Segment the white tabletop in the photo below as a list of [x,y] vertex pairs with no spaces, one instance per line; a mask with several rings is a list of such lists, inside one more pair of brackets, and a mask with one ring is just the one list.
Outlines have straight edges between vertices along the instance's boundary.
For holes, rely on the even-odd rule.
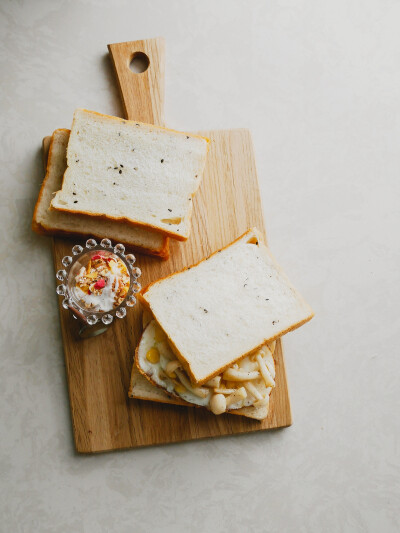
[[[0,530],[7,532],[223,532],[399,532],[399,262],[400,104],[399,31],[400,3],[388,0],[262,1],[69,1],[7,1],[0,2],[1,126],[1,359]],[[60,127],[69,127],[74,108],[83,107],[117,115],[122,111],[107,54],[106,44],[162,35],[166,37],[166,122],[173,128],[188,130],[249,127],[253,135],[270,246],[285,270],[316,311],[314,321],[287,336],[284,342],[294,422],[291,428],[251,435],[90,456],[77,456],[74,451],[49,239],[32,234],[29,226],[42,172],[40,139]]]

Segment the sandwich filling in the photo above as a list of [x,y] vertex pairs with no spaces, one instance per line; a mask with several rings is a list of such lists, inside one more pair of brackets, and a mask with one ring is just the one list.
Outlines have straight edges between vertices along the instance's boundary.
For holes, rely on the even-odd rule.
[[214,377],[201,386],[192,383],[182,364],[176,357],[168,342],[167,336],[153,317],[145,327],[137,352],[137,365],[143,374],[154,384],[166,390],[168,394],[182,399],[190,403],[208,408],[215,414],[221,414],[227,411],[239,409],[246,407],[260,407],[268,405],[270,393],[275,385],[275,368],[273,356],[275,342],[265,344],[258,350],[238,361],[219,375]]

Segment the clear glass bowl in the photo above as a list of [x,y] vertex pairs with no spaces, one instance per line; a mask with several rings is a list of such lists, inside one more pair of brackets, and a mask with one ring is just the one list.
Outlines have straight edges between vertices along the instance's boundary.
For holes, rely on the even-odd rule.
[[[56,289],[57,294],[63,297],[62,306],[72,312],[74,317],[82,322],[82,326],[79,333],[83,337],[90,337],[104,332],[112,323],[115,317],[122,319],[126,316],[127,307],[133,307],[136,303],[135,294],[140,291],[141,286],[138,280],[141,274],[140,268],[134,266],[136,259],[133,254],[125,254],[125,247],[121,244],[112,245],[110,239],[103,239],[99,245],[95,239],[87,239],[85,246],[77,245],[73,246],[71,255],[63,257],[61,269],[56,272],[56,279],[61,282]],[[100,252],[102,256],[120,259],[125,266],[129,275],[129,289],[123,301],[117,306],[107,310],[100,310],[98,306],[88,309],[84,304],[77,292],[76,285],[76,277],[82,267],[86,267],[92,257]]]

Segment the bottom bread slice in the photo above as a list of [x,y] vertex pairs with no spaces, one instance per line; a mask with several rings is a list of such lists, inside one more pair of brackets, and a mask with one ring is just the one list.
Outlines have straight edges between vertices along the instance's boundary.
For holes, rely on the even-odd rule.
[[67,165],[66,154],[70,131],[66,129],[58,129],[53,133],[49,151],[46,173],[35,208],[32,223],[33,230],[39,234],[83,238],[89,236],[100,238],[106,238],[123,243],[139,252],[167,259],[169,254],[169,239],[160,233],[113,221],[101,220],[89,216],[59,212],[49,209],[51,200],[56,192],[61,189],[63,177]]
[[[130,387],[128,394],[130,398],[151,401],[168,404],[184,406],[193,408],[195,405],[170,396],[162,389],[154,385],[143,376],[134,363],[132,370]],[[247,407],[230,411],[227,414],[241,415],[253,419],[261,421],[265,419],[268,415],[269,409],[269,405],[261,407]]]

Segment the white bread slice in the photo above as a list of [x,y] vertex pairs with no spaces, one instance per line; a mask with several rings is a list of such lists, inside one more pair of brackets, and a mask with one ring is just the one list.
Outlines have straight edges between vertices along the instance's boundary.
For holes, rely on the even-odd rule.
[[101,238],[106,238],[123,243],[139,252],[157,256],[167,259],[169,249],[168,238],[157,232],[114,221],[101,220],[83,215],[60,212],[53,210],[49,210],[50,203],[54,193],[61,188],[62,179],[67,166],[66,155],[70,131],[66,129],[58,129],[53,133],[49,151],[46,173],[35,208],[32,223],[33,230],[40,234],[74,237],[80,238],[90,236]]
[[312,318],[313,311],[291,284],[267,248],[261,241],[262,235],[254,228],[222,250],[218,251],[194,266],[152,283],[142,291],[140,298],[143,304],[148,307],[167,336],[171,346],[193,383],[201,385],[227,368],[235,362],[265,344],[300,326]]
[[51,207],[57,210],[100,217],[110,220],[118,220],[159,231],[178,240],[185,240],[189,237],[192,208],[192,199],[200,184],[205,164],[209,140],[196,135],[183,133],[156,126],[117,118],[77,108],[74,116],[67,153],[67,166],[61,190],[57,192],[51,203]]
[[[161,388],[152,383],[142,375],[135,365],[133,365],[130,387],[128,394],[130,398],[182,406],[191,407],[199,407],[180,399],[169,395]],[[248,407],[229,411],[225,414],[241,415],[256,420],[264,420],[268,415],[269,409],[269,405],[261,407]]]

